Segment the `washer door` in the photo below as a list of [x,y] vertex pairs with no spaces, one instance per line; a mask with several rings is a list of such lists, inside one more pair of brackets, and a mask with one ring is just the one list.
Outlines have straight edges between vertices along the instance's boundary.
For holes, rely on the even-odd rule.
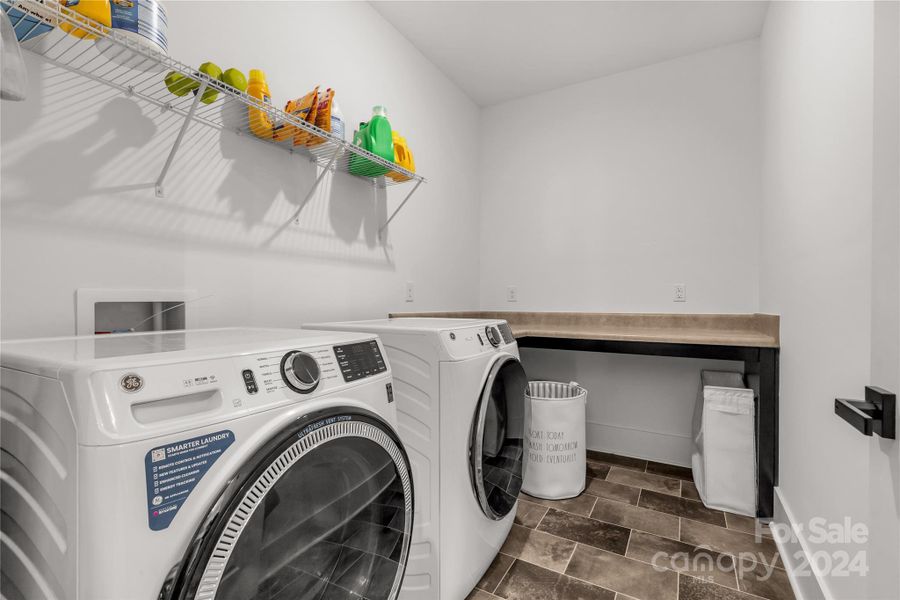
[[506,355],[495,362],[490,369],[474,418],[469,449],[470,473],[476,497],[485,515],[493,520],[501,520],[514,508],[522,483],[522,439],[521,422],[509,417],[517,411],[521,414],[527,382],[525,372],[518,359],[511,355]]
[[254,456],[245,469],[231,481],[197,533],[184,560],[172,572],[159,597],[183,600],[263,600],[345,599],[392,600],[397,598],[407,560],[413,521],[413,498],[408,459],[392,429],[373,415],[351,411],[328,411],[299,420]]

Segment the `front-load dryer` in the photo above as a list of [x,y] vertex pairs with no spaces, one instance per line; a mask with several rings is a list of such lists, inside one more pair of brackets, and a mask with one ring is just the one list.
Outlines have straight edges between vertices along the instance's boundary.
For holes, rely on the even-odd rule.
[[383,320],[307,325],[314,328],[375,333],[381,338],[392,366],[400,436],[409,453],[415,486],[416,510],[412,549],[400,598],[414,600],[462,600],[471,591],[496,556],[513,523],[517,498],[522,480],[522,446],[526,376],[520,362],[517,345],[506,322],[494,320],[399,318]]
[[397,435],[390,368],[379,340],[372,334],[253,329],[219,329],[13,341],[2,344],[2,593],[5,599],[121,600],[390,599],[397,597],[409,548],[413,515],[412,485],[407,457]]

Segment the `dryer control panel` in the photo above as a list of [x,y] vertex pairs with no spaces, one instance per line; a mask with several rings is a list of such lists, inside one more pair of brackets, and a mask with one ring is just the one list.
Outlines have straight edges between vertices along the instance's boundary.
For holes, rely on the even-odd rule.
[[517,351],[516,343],[507,324],[502,321],[497,322],[488,322],[483,325],[463,327],[458,329],[441,331],[441,339],[450,357],[455,360],[460,360],[500,350]]

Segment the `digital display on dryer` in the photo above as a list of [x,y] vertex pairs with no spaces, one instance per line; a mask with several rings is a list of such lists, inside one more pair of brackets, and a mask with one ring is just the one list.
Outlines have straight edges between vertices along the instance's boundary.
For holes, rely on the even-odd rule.
[[334,347],[334,352],[341,372],[345,382],[350,382],[387,371],[387,366],[381,354],[380,349],[376,340]]

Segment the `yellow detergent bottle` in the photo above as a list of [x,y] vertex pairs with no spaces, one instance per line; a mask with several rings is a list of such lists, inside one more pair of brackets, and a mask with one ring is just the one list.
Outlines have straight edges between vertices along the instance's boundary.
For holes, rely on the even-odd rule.
[[[265,111],[251,105],[248,109],[249,125],[252,132],[259,137],[265,139],[272,139],[274,124],[269,114]],[[256,69],[251,69],[249,73],[249,81],[247,89],[247,94],[267,105],[271,105],[271,96],[264,72]]]
[[[415,164],[413,156],[408,146],[406,141],[396,130],[392,130],[392,137],[394,149],[394,162],[401,167],[411,172],[415,172]],[[399,182],[410,180],[408,176],[393,171],[386,174],[387,176]]]
[[[111,27],[111,9],[109,0],[58,0],[62,5],[79,14],[78,20],[87,23],[94,21],[107,27]],[[87,30],[78,28],[68,22],[62,21],[59,26],[64,31],[78,38],[91,39],[96,39],[96,35]]]

